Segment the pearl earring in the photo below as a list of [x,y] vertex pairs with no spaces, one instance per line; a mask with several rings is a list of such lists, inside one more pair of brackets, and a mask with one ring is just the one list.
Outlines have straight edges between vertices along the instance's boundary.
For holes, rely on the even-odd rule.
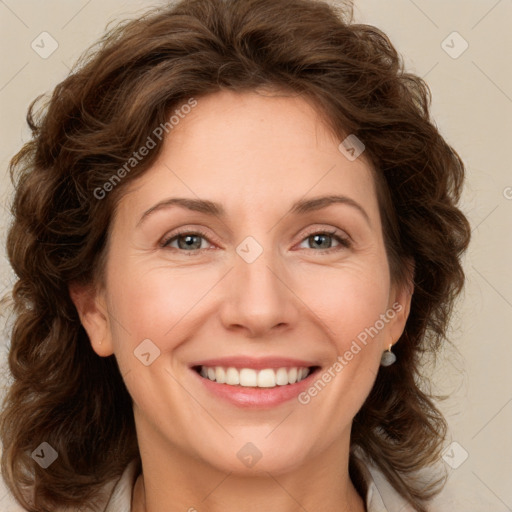
[[392,348],[393,344],[390,344],[387,350],[383,352],[380,363],[381,365],[386,367],[391,365],[396,362],[396,356],[391,350],[391,346]]

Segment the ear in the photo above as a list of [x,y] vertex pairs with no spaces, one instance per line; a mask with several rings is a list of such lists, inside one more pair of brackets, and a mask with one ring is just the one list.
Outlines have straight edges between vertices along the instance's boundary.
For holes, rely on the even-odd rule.
[[414,270],[415,266],[413,260],[408,260],[407,265],[406,278],[403,283],[391,286],[390,303],[389,307],[396,313],[389,326],[390,337],[386,340],[386,345],[385,349],[387,349],[390,343],[396,343],[402,334],[405,328],[406,322],[410,313],[412,297],[414,292]]
[[82,324],[88,335],[92,348],[99,356],[106,357],[114,353],[109,320],[104,293],[96,291],[94,285],[84,285],[73,283],[68,287],[71,299],[76,308]]

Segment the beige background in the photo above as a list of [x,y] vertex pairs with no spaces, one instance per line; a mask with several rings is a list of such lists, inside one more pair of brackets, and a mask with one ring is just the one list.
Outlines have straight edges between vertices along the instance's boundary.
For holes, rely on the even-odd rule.
[[[447,448],[445,463],[450,473],[449,483],[435,510],[512,511],[512,371],[511,329],[512,325],[512,178],[508,152],[512,126],[512,73],[510,56],[512,51],[512,0],[388,0],[355,0],[355,21],[376,25],[387,33],[405,60],[406,68],[427,79],[433,94],[432,114],[442,134],[467,163],[468,180],[462,206],[472,223],[473,237],[471,249],[464,259],[468,285],[454,317],[451,339],[459,351],[451,349],[433,372],[437,390],[452,395],[441,406],[449,421],[452,441],[458,443]],[[50,90],[65,77],[72,62],[102,33],[107,22],[125,16],[132,16],[159,2],[108,0],[0,0],[0,46],[2,66],[0,72],[0,228],[2,248],[0,255],[0,292],[14,282],[3,249],[9,218],[7,207],[11,191],[7,173],[8,160],[28,137],[24,121],[27,106],[34,97]],[[44,30],[58,42],[58,49],[45,60],[30,47]],[[0,511],[16,510],[4,488],[0,486]],[[3,328],[1,361],[5,359],[7,336]],[[469,47],[458,57],[465,40]],[[7,382],[6,372],[2,369],[2,382]]]

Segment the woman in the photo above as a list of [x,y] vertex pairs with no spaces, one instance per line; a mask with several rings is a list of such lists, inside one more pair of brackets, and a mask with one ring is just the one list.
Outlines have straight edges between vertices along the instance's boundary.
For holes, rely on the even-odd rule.
[[[8,357],[14,380],[5,401],[1,423],[3,475],[17,500],[28,510],[92,509],[128,512],[248,510],[424,511],[443,484],[443,473],[426,473],[438,462],[447,424],[420,383],[422,355],[438,350],[444,339],[453,303],[465,280],[459,259],[470,241],[468,222],[457,206],[464,175],[464,164],[429,120],[429,89],[420,78],[403,71],[401,60],[385,35],[372,26],[350,24],[350,9],[338,11],[322,2],[307,0],[188,0],[127,23],[108,33],[68,78],[57,86],[45,110],[35,115],[33,104],[28,118],[34,137],[10,163],[16,191],[7,252],[18,279],[13,291],[16,318]],[[385,477],[387,490],[373,482],[373,469]]]

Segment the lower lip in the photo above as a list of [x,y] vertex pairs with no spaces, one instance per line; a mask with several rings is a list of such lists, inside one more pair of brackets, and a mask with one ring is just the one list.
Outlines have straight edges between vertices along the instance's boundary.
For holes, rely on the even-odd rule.
[[239,407],[248,408],[269,408],[279,405],[295,398],[302,392],[310,386],[312,380],[318,371],[318,369],[298,383],[270,388],[263,388],[236,386],[221,384],[203,377],[193,369],[191,371],[199,378],[208,391],[217,396]]

